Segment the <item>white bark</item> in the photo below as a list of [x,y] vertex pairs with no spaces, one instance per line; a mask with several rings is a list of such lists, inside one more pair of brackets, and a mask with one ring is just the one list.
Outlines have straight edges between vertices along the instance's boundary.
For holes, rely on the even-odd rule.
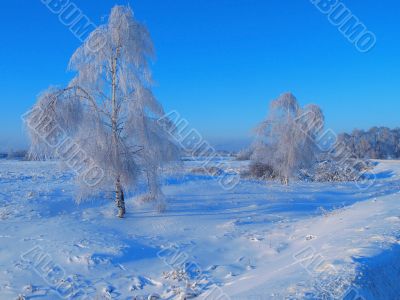
[[[124,215],[125,207],[122,195],[126,191],[132,190],[141,178],[145,181],[149,177],[149,190],[158,192],[156,196],[162,196],[159,177],[162,167],[166,164],[179,159],[179,149],[171,140],[167,133],[155,121],[164,114],[162,107],[154,97],[151,90],[151,74],[147,64],[153,53],[153,46],[147,29],[135,19],[132,11],[129,7],[117,6],[112,9],[108,23],[99,27],[71,57],[70,68],[78,73],[66,88],[51,88],[39,98],[36,106],[45,109],[45,115],[61,125],[67,134],[104,172],[104,179],[94,187],[83,184],[84,180],[78,176],[78,185],[80,189],[80,198],[103,194],[114,189],[120,217]],[[50,148],[40,139],[40,135],[31,129],[32,152],[47,157],[57,156],[54,150]],[[100,35],[106,44],[96,52],[91,51],[90,45],[96,44]]]

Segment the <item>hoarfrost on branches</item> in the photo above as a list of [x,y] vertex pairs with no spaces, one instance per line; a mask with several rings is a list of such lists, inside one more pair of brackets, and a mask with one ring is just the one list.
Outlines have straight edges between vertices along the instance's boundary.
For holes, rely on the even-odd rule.
[[270,109],[267,118],[257,127],[256,134],[257,132],[256,140],[252,147],[253,151],[251,158],[253,163],[265,167],[261,168],[252,167],[259,172],[262,168],[270,171],[271,175],[279,177],[283,183],[288,184],[290,178],[297,176],[299,170],[310,167],[317,161],[319,150],[315,140],[318,135],[324,126],[324,116],[320,108],[315,105],[311,105],[301,108],[293,94],[289,93],[284,93],[270,104]]
[[[133,12],[129,7],[115,6],[112,10],[107,24],[98,27],[76,51],[70,60],[69,68],[77,73],[66,88],[52,87],[40,95],[34,108],[40,109],[41,113],[40,118],[50,120],[47,124],[56,123],[63,129],[66,135],[104,171],[104,177],[100,183],[92,187],[85,185],[82,179],[78,176],[81,198],[110,191],[114,186],[119,218],[125,215],[124,190],[134,189],[140,176],[144,177],[149,187],[149,199],[158,200],[158,208],[162,210],[165,206],[159,180],[160,169],[167,163],[175,161],[179,158],[179,148],[157,123],[157,119],[164,115],[163,109],[151,91],[152,79],[148,60],[154,56],[154,49],[148,30],[135,19]],[[37,130],[28,129],[31,140],[30,156],[37,159],[56,158],[60,156],[49,144],[43,142],[42,136],[47,134],[46,130],[51,130],[51,125]],[[101,41],[105,45],[97,51],[90,50]]]

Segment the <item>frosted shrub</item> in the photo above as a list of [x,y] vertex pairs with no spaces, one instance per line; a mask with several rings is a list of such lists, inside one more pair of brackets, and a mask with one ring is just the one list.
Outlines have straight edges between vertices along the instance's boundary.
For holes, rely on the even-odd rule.
[[302,173],[299,178],[306,179],[311,181],[324,182],[353,182],[358,181],[363,178],[362,174],[369,169],[364,168],[365,164],[360,164],[354,163],[353,165],[349,164],[342,164],[336,161],[332,160],[327,160],[316,163],[312,169]]
[[253,152],[252,148],[247,148],[249,149],[244,149],[240,151],[236,154],[236,160],[241,161],[245,161],[250,160],[253,153]]
[[270,165],[265,164],[258,162],[254,162],[250,164],[249,170],[249,174],[251,177],[266,180],[273,179],[277,179],[278,175],[273,169]]

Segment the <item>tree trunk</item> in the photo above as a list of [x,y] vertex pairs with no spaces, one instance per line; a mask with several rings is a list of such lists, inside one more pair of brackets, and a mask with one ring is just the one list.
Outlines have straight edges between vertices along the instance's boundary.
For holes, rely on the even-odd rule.
[[120,180],[118,177],[116,184],[116,205],[118,209],[118,216],[119,218],[123,218],[125,214],[126,210],[125,207],[124,194],[120,181]]
[[116,52],[116,56],[113,58],[112,65],[112,116],[111,120],[113,137],[112,139],[114,151],[114,162],[116,169],[117,173],[116,182],[116,205],[118,209],[118,217],[123,218],[126,211],[125,207],[124,194],[123,189],[121,185],[119,169],[119,154],[120,156],[119,148],[119,144],[118,127],[117,123],[119,110],[117,102],[116,94],[117,86],[117,59],[119,55],[119,47]]

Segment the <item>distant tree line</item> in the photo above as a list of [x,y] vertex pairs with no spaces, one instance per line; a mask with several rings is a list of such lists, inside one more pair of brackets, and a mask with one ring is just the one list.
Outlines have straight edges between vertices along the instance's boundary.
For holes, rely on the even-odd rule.
[[344,133],[339,135],[339,142],[344,143],[349,150],[357,157],[363,159],[395,159],[400,158],[400,128],[391,129],[386,127],[373,127],[367,131],[361,130],[355,130],[350,134]]

